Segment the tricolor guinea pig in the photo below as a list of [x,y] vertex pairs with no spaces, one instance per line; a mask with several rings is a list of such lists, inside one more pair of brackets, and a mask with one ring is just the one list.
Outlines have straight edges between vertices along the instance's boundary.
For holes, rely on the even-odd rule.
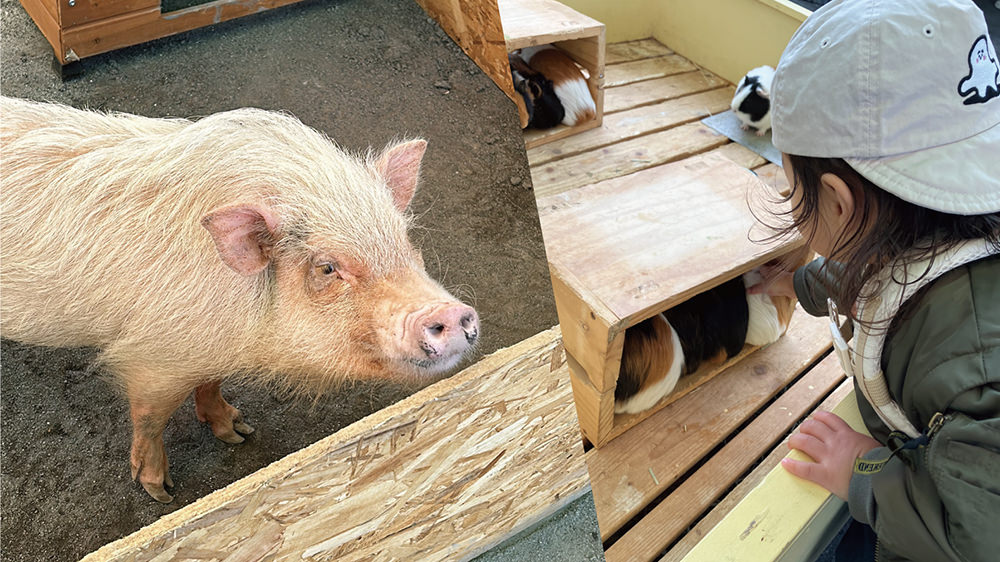
[[540,73],[553,82],[555,92],[566,113],[561,121],[563,125],[572,126],[593,119],[596,114],[596,106],[592,97],[582,70],[571,58],[551,45],[528,47],[520,50],[520,55],[534,71]]
[[769,66],[762,66],[749,71],[740,82],[737,88],[731,104],[731,109],[741,122],[741,129],[746,130],[754,130],[758,136],[763,136],[771,127],[770,101],[769,96],[775,69]]
[[508,57],[515,90],[521,94],[528,113],[528,127],[543,129],[554,127],[563,121],[565,113],[562,103],[556,93],[553,82],[542,74],[534,70],[517,53],[510,53]]
[[631,328],[626,331],[620,372],[615,392],[615,413],[637,413],[648,409],[673,390],[681,376],[695,372],[702,364],[720,364],[739,353],[746,344],[761,346],[775,342],[786,330],[795,304],[794,299],[747,293],[747,288],[761,282],[760,273],[752,271],[696,296]]

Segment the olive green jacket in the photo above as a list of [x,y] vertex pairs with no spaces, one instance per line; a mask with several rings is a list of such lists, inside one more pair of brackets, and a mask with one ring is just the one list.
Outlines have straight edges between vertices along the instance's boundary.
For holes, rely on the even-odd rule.
[[[854,519],[872,526],[878,537],[877,560],[978,561],[1000,561],[1000,257],[991,257],[949,271],[914,296],[906,306],[908,316],[891,327],[880,362],[891,395],[916,427],[926,430],[935,413],[945,414],[944,423],[930,435],[928,444],[895,454],[877,473],[852,475],[848,504]],[[834,284],[840,265],[819,259],[795,271],[795,290],[805,310],[816,317],[827,315],[825,283]],[[890,432],[858,390],[859,407],[870,434],[885,445]],[[864,455],[869,461],[889,458],[890,449],[882,446]]]

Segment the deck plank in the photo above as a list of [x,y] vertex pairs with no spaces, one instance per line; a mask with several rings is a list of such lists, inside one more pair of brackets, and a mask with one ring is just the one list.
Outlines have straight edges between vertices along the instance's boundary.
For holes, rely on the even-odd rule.
[[683,125],[661,132],[626,141],[543,165],[531,168],[532,179],[537,199],[553,195],[591,184],[672,162],[710,150],[730,141],[725,137],[698,122]]
[[610,562],[633,560],[653,560],[675,540],[710,507],[711,503],[722,496],[758,458],[766,454],[802,417],[806,415],[844,380],[844,373],[834,355],[829,355],[821,363],[809,370],[789,389],[714,455],[692,475],[684,481],[606,551],[606,559]]
[[673,51],[655,39],[648,38],[640,40],[610,44],[606,46],[606,56],[605,63],[608,65],[673,54]]
[[605,117],[601,127],[527,150],[529,165],[534,167],[556,160],[663,130],[703,118],[728,108],[733,92],[733,88],[718,88],[713,90],[616,113]]
[[742,423],[829,348],[829,333],[825,322],[797,310],[787,334],[774,344],[756,352],[695,390],[684,400],[675,402],[601,448],[589,451],[586,456],[602,537],[606,541],[654,499],[661,494]]
[[696,66],[687,59],[679,55],[673,54],[659,57],[622,63],[611,66],[605,67],[605,89],[679,74],[697,70]]
[[[731,491],[703,518],[691,529],[661,558],[659,562],[680,562],[689,551],[753,489],[762,482],[769,472],[776,467],[788,453],[787,440],[791,433],[789,430],[778,445],[760,462],[756,465],[752,472],[742,479],[736,487]],[[812,411],[830,411],[853,391],[853,381],[845,378],[839,386]]]
[[609,114],[644,105],[648,105],[725,86],[733,86],[721,78],[704,70],[697,70],[691,72],[605,89],[604,113],[606,119]]

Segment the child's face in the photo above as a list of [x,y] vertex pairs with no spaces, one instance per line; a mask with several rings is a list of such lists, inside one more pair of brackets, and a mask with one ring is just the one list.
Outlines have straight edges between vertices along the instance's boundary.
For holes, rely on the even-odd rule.
[[[838,241],[851,221],[854,209],[854,198],[848,186],[835,174],[826,173],[821,176],[821,183],[819,187],[817,209],[812,219],[798,226],[800,234],[809,241],[810,250],[830,259]],[[793,216],[798,223],[801,218],[802,210],[800,206],[803,196],[802,186],[796,186],[794,172],[788,155],[783,153],[783,170],[792,188],[791,203],[793,207]],[[843,260],[846,256],[842,254],[836,257]]]

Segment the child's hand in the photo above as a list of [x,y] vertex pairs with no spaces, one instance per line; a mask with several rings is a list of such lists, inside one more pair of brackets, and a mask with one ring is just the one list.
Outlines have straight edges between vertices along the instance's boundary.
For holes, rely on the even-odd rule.
[[772,296],[780,296],[792,298],[796,298],[794,286],[794,272],[786,269],[781,265],[765,265],[760,267],[759,271],[763,279],[761,282],[748,288],[747,292],[750,294],[758,294],[762,293]]
[[820,485],[843,500],[847,500],[850,480],[855,460],[871,450],[881,446],[879,442],[869,436],[856,432],[840,417],[829,412],[820,411],[802,423],[798,432],[789,437],[788,448],[799,450],[816,461],[799,461],[788,458],[782,459],[782,466],[792,474]]

